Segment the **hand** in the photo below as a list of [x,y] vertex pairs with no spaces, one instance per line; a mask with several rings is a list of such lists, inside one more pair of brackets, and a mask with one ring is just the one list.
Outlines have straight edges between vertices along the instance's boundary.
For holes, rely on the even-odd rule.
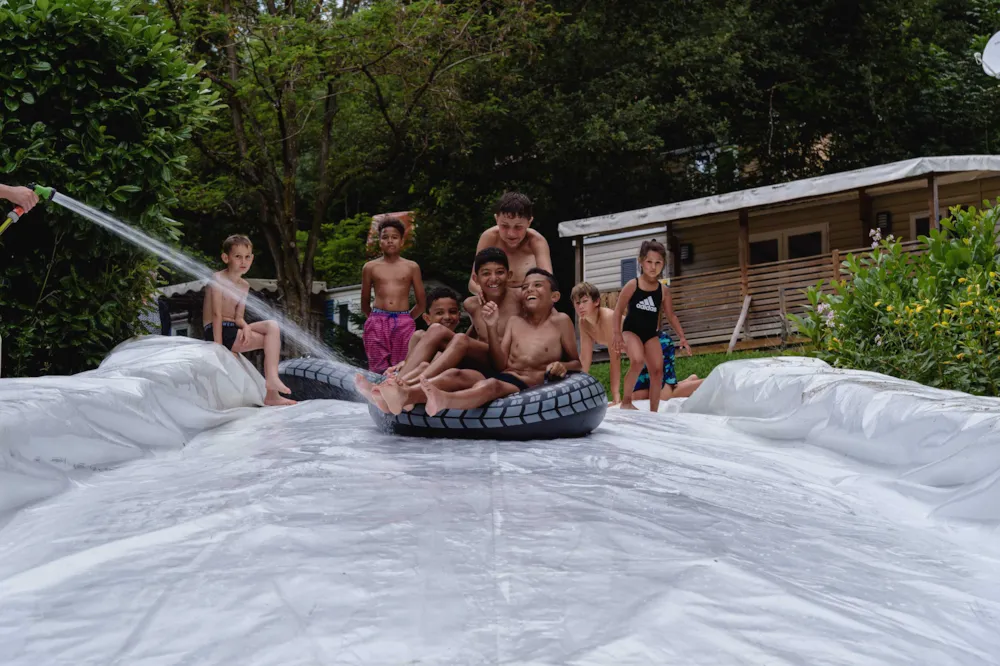
[[492,327],[496,326],[499,321],[499,309],[496,303],[491,301],[488,301],[483,305],[482,310],[483,319],[487,326]]
[[26,187],[19,187],[8,187],[2,197],[21,207],[26,212],[30,211],[39,201],[38,195],[32,190]]
[[556,379],[564,377],[567,371],[565,365],[559,361],[549,364],[546,370],[546,374],[551,378]]
[[681,350],[686,352],[688,356],[692,356],[693,354],[692,350],[689,344],[686,339],[682,337],[679,342],[679,346]]
[[612,350],[620,354],[625,353],[625,345],[624,341],[623,336],[619,331],[613,334],[611,346]]
[[250,340],[250,329],[248,325],[244,326],[241,326],[238,332],[237,337],[237,342],[239,342],[244,346],[248,344]]

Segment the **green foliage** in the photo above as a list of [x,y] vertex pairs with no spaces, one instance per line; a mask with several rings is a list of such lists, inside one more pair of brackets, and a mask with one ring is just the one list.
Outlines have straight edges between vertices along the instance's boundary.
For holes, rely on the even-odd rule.
[[907,254],[896,239],[877,239],[872,254],[849,256],[843,264],[849,275],[848,279],[831,284],[832,292],[824,293],[821,285],[808,289],[809,306],[803,317],[792,317],[800,332],[808,338],[817,355],[836,366],[875,371],[937,387],[996,396],[1000,379],[1000,284],[998,258],[1000,208],[964,209],[952,208],[952,217],[941,221],[942,230],[932,229],[929,237],[920,237],[923,254]]
[[[315,276],[317,280],[326,281],[328,287],[344,286],[360,283],[362,266],[368,260],[366,243],[371,224],[372,216],[364,213],[339,222],[321,225],[320,238],[315,258]],[[306,232],[298,231],[298,246],[304,248],[309,237]]]
[[[186,167],[180,147],[204,124],[217,99],[198,78],[199,66],[187,63],[160,18],[138,14],[131,3],[94,3],[89,0],[42,0],[13,9],[0,5],[0,61],[0,88],[5,110],[0,119],[0,171],[7,182],[37,182],[133,223],[147,232],[174,241],[178,231],[165,214],[172,203],[171,180]],[[34,209],[0,239],[0,334],[4,341],[4,374],[75,373],[94,366],[117,344],[135,333],[143,300],[152,290],[150,256],[51,203]]]

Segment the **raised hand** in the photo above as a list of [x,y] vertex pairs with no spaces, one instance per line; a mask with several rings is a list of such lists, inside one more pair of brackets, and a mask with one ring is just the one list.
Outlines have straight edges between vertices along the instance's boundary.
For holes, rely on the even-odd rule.
[[487,301],[483,306],[482,311],[483,319],[487,326],[492,327],[497,325],[499,321],[499,307],[495,302]]

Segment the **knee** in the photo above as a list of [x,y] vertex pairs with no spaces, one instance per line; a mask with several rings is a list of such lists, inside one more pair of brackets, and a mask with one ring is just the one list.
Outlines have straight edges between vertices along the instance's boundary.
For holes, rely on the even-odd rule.
[[466,334],[459,333],[454,335],[450,344],[456,347],[461,349],[465,349],[468,347],[469,339]]
[[448,328],[439,323],[435,323],[430,325],[427,331],[427,335],[432,338],[438,340],[444,339],[450,331]]
[[278,322],[273,320],[267,320],[267,330],[268,334],[277,334],[280,332],[280,328]]

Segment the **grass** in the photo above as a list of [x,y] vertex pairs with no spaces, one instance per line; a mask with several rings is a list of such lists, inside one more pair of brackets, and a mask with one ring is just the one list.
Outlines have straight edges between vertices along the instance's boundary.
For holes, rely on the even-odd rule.
[[[804,352],[799,348],[782,350],[778,349],[746,351],[737,351],[730,354],[721,353],[697,355],[690,357],[680,353],[675,356],[675,373],[680,381],[693,373],[702,378],[707,377],[716,366],[729,361],[785,355],[800,355]],[[593,364],[590,369],[590,374],[601,381],[610,397],[610,363],[605,362]],[[622,359],[622,375],[623,381],[629,366],[628,357]]]

